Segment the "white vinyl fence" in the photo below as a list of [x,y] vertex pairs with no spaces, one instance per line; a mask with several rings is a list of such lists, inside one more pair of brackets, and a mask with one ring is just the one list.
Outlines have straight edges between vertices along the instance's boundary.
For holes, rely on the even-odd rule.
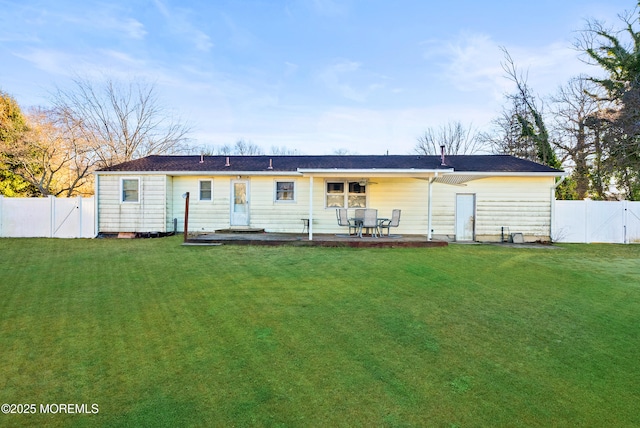
[[0,196],[0,237],[38,237],[61,238],[93,238],[95,234],[95,206],[93,197],[87,198],[78,197],[74,198],[56,198],[52,196],[45,198],[9,198]]
[[585,200],[581,201],[555,201],[553,225],[551,238],[556,242],[573,243],[640,243],[640,202],[620,201],[598,201]]

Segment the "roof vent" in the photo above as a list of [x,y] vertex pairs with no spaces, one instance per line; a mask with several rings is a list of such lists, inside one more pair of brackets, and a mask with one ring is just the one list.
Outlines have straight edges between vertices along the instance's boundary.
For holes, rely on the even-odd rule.
[[440,146],[441,150],[441,166],[446,166],[445,159],[445,145],[442,145]]
[[230,165],[230,159],[228,155],[226,158],[226,160],[225,167],[229,167]]
[[201,164],[204,163],[204,156],[205,155],[201,154],[199,163]]
[[269,161],[269,165],[268,169],[271,170],[273,170],[272,160],[270,157]]

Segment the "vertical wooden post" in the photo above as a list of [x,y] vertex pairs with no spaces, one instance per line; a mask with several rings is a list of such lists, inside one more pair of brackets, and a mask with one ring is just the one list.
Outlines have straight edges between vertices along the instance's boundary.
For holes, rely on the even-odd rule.
[[186,192],[185,203],[185,208],[184,229],[184,241],[186,244],[188,237],[188,224],[189,204],[189,192]]

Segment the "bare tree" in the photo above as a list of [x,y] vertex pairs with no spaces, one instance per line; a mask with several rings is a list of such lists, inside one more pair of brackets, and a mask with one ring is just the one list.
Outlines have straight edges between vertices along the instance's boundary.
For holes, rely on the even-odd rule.
[[446,152],[451,155],[466,154],[474,154],[484,149],[484,143],[478,138],[478,134],[471,126],[467,127],[457,120],[456,122],[450,122],[436,129],[432,128],[428,128],[421,137],[418,138],[418,143],[414,149],[415,153],[426,155],[436,155],[440,153],[443,144]]
[[332,155],[345,156],[356,155],[357,153],[345,148],[337,148],[339,149],[335,149],[332,151]]
[[92,194],[90,187],[91,173],[95,160],[92,148],[88,146],[83,138],[79,138],[74,129],[67,129],[63,123],[57,122],[55,112],[51,110],[39,109],[31,109],[26,115],[28,126],[27,131],[6,150],[11,156],[14,172],[36,188],[40,196],[63,196],[68,197],[78,194]]
[[534,145],[528,140],[522,138],[522,124],[517,118],[526,114],[525,106],[515,97],[507,97],[508,105],[503,107],[502,111],[499,116],[492,120],[492,128],[490,131],[481,133],[478,137],[491,152],[498,154],[509,154],[523,159],[536,160],[536,150]]
[[572,170],[572,176],[576,184],[576,198],[583,199],[589,195],[591,177],[601,176],[600,163],[596,161],[602,157],[601,146],[596,144],[600,136],[598,129],[588,127],[600,108],[600,103],[589,94],[594,93],[598,90],[597,86],[583,75],[570,80],[565,86],[560,87],[556,95],[551,98],[551,107],[554,119],[553,126],[553,144],[558,149],[562,163]]
[[57,116],[71,127],[79,131],[80,135],[94,150],[99,168],[154,154],[169,154],[179,152],[184,148],[190,128],[174,117],[160,105],[154,85],[138,81],[123,83],[108,79],[102,83],[95,83],[87,79],[75,78],[71,89],[57,89],[52,95],[52,100]]
[[270,150],[270,154],[275,155],[300,155],[300,152],[296,149],[290,149],[285,146],[272,146]]
[[634,9],[618,15],[621,24],[619,28],[609,27],[597,20],[589,20],[575,43],[576,48],[583,53],[585,62],[600,67],[605,73],[605,78],[589,78],[601,88],[599,93],[590,94],[597,100],[610,102],[609,106],[592,118],[591,124],[604,133],[600,141],[606,153],[602,160],[603,165],[612,172],[612,178],[617,188],[623,191],[625,199],[640,200],[640,31],[640,1]]
[[560,167],[560,164],[555,153],[552,148],[548,131],[543,117],[542,108],[537,105],[536,99],[532,93],[528,85],[526,76],[519,72],[512,58],[506,49],[502,48],[505,56],[505,61],[502,66],[507,78],[516,84],[516,93],[506,97],[513,102],[515,118],[520,126],[521,142],[525,147],[529,146],[528,151],[535,148],[535,158],[531,159],[556,168]]
[[260,155],[264,154],[264,153],[261,147],[251,142],[248,142],[243,139],[239,139],[234,145],[230,145],[226,144],[215,149],[215,152],[219,155],[237,155],[241,156]]

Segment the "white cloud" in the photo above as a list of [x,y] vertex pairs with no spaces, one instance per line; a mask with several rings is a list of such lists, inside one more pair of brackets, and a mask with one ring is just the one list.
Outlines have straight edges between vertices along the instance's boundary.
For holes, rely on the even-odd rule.
[[191,41],[197,50],[204,52],[210,51],[214,45],[209,36],[204,32],[200,30],[191,23],[189,18],[190,10],[177,8],[170,9],[164,1],[160,0],[154,0],[157,9],[162,14],[170,29],[174,33],[185,37]]
[[24,52],[13,54],[16,56],[33,64],[37,68],[48,73],[60,75],[67,75],[69,71],[69,64],[73,64],[77,63],[77,59],[71,54],[57,50],[49,49],[31,49]]
[[340,61],[326,67],[319,73],[319,78],[325,85],[329,89],[339,94],[343,97],[351,100],[360,102],[364,101],[366,94],[363,92],[357,90],[350,84],[344,81],[360,69],[361,65],[360,63],[351,61]]
[[314,11],[320,15],[329,16],[344,16],[348,14],[348,5],[344,1],[332,0],[311,0],[311,5]]
[[436,62],[441,70],[441,78],[450,82],[453,87],[460,91],[488,91],[494,99],[501,97],[508,85],[508,81],[504,77],[504,72],[501,67],[502,54],[497,43],[492,40],[490,36],[482,34],[467,34],[461,35],[456,41],[448,42],[434,40],[422,43],[426,46],[424,55],[425,59]]
[[318,78],[327,88],[345,98],[357,102],[365,102],[371,94],[385,87],[386,86],[378,81],[388,78],[363,69],[361,63],[347,60],[341,60],[327,66],[318,73]]
[[508,79],[502,65],[506,61],[501,47],[505,47],[513,59],[518,71],[525,76],[529,85],[534,92],[543,95],[548,95],[554,92],[558,86],[565,84],[572,77],[590,71],[588,67],[578,59],[578,53],[564,42],[555,42],[544,46],[528,47],[501,43],[484,34],[476,34],[464,33],[455,41],[447,43],[433,41],[424,43],[427,47],[424,55],[425,59],[438,61],[441,69],[441,78],[449,82],[456,89],[463,92],[484,92],[496,100],[502,99],[505,94],[514,91],[514,84]]
[[297,73],[298,69],[299,69],[299,65],[289,62],[285,62],[285,68],[284,75],[287,77],[291,76]]
[[119,26],[122,31],[129,35],[130,38],[136,39],[140,39],[144,38],[147,33],[145,29],[143,24],[136,20],[131,18],[121,21]]

